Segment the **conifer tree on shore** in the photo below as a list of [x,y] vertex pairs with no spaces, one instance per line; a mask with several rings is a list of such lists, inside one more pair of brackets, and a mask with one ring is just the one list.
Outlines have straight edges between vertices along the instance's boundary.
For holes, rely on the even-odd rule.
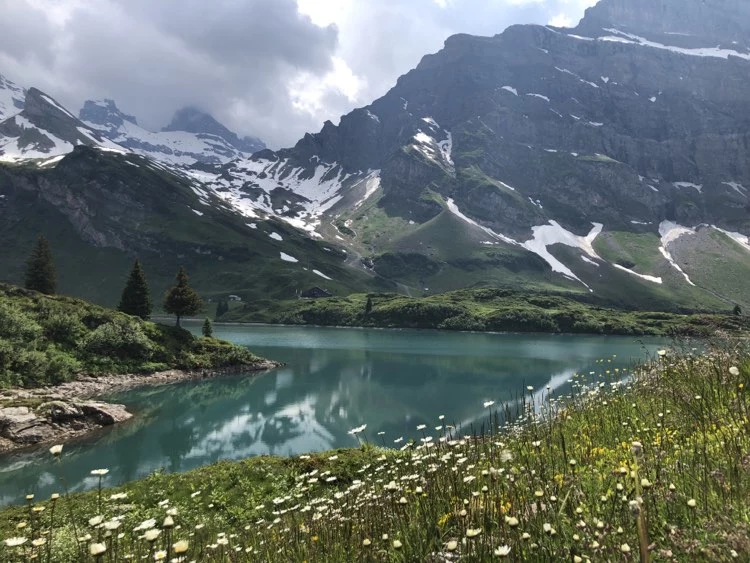
[[35,246],[27,260],[24,281],[25,288],[31,290],[37,291],[48,295],[52,295],[56,293],[57,286],[56,271],[54,264],[50,246],[48,241],[42,234],[38,238]]
[[121,297],[118,310],[129,315],[137,316],[145,320],[149,320],[152,310],[152,302],[148,285],[146,279],[145,274],[140,261],[136,259]]
[[182,317],[196,314],[202,309],[202,302],[199,296],[189,285],[189,279],[184,267],[180,267],[176,277],[176,285],[172,287],[166,292],[163,305],[165,312],[176,315],[176,325],[181,327],[180,322]]

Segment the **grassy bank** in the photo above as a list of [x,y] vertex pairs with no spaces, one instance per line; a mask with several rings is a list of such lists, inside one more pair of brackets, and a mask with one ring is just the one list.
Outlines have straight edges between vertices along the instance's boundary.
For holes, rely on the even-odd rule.
[[[289,459],[263,457],[236,463],[221,463],[182,475],[155,475],[115,490],[95,491],[54,500],[30,499],[28,505],[0,512],[0,537],[4,537],[3,560],[75,561],[97,560],[88,553],[102,550],[102,562],[145,558],[209,561],[394,561],[488,561],[503,558],[512,561],[746,561],[750,559],[750,408],[746,391],[750,381],[750,352],[745,344],[731,343],[697,356],[689,350],[657,357],[626,386],[604,358],[598,372],[577,375],[571,397],[521,395],[515,403],[477,405],[478,413],[485,412],[484,423],[470,428],[452,428],[442,416],[430,427],[415,427],[413,437],[369,436],[366,428],[354,429],[362,442],[388,444],[400,449],[381,449],[374,446]],[[106,485],[106,475],[93,475]]]
[[[747,318],[725,314],[682,314],[678,312],[651,312],[618,310],[560,295],[525,293],[501,289],[478,289],[458,291],[421,298],[411,298],[394,294],[360,294],[342,298],[250,303],[229,312],[222,320],[233,321],[332,326],[403,328],[428,328],[445,330],[529,332],[675,336],[708,336],[720,331],[742,333],[750,331],[750,322]],[[372,302],[372,309],[368,314],[366,307],[368,296]]]
[[37,387],[57,384],[75,379],[78,374],[97,375],[102,374],[147,373],[170,369],[215,369],[256,363],[258,359],[245,349],[216,339],[196,338],[187,331],[174,327],[155,324],[80,300],[58,296],[47,296],[13,286],[0,284],[0,387]]

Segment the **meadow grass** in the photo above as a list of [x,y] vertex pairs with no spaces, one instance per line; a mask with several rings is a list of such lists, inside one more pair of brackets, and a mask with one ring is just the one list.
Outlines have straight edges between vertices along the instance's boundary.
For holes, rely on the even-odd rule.
[[[265,562],[340,561],[436,562],[459,561],[750,561],[750,411],[746,390],[750,382],[750,350],[744,341],[727,341],[699,351],[689,348],[665,351],[629,373],[611,367],[613,358],[599,360],[596,371],[574,376],[570,395],[558,396],[546,389],[523,389],[512,401],[476,405],[485,422],[468,428],[456,428],[442,415],[432,426],[416,426],[412,438],[368,434],[366,425],[350,431],[359,448],[291,458],[262,457],[235,463],[224,462],[181,475],[158,474],[118,489],[105,490],[106,472],[94,472],[98,490],[51,499],[29,499],[27,505],[0,511],[0,557],[4,561],[261,561]],[[66,455],[54,448],[49,455]]]

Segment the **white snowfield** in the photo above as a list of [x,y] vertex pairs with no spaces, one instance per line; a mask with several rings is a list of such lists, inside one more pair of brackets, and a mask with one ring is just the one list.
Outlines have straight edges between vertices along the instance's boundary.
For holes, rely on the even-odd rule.
[[591,41],[614,42],[641,46],[670,51],[678,54],[699,57],[706,57],[726,59],[730,57],[735,57],[746,60],[750,60],[750,54],[739,52],[735,50],[716,47],[694,48],[686,48],[668,45],[648,40],[645,38],[632,34],[624,32],[614,28],[605,28],[604,31],[611,33],[611,35],[594,38],[590,37],[584,37],[568,34],[572,39]]
[[646,275],[641,274],[630,269],[624,267],[618,264],[613,264],[614,268],[621,270],[630,274],[638,277],[647,281],[659,284],[663,284],[663,281],[661,277],[657,277]]
[[502,86],[501,89],[511,93],[516,96],[518,96],[518,92],[516,88],[509,86]]
[[668,250],[668,246],[683,236],[695,234],[695,230],[691,228],[681,226],[676,223],[669,221],[663,221],[659,226],[659,232],[661,239],[661,245],[658,250],[664,257],[685,279],[691,286],[696,285],[691,281],[689,277],[676,262]]
[[25,99],[25,90],[0,75],[0,122],[16,114],[22,112],[18,105],[22,104]]
[[330,277],[326,275],[320,271],[316,269],[315,269],[311,271],[318,276],[329,281],[334,281],[333,278]]
[[[55,156],[65,155],[73,150],[73,145],[45,131],[39,130],[49,141],[53,143],[53,146],[48,148],[42,148],[35,144],[28,146],[20,146],[20,137],[0,137],[0,161],[9,162],[16,162],[21,160],[47,158]],[[36,126],[21,115],[16,115],[10,118],[18,127],[24,129],[36,129]]]
[[297,263],[300,261],[299,260],[290,255],[283,252],[280,252],[280,256],[281,260],[286,262],[293,263]]

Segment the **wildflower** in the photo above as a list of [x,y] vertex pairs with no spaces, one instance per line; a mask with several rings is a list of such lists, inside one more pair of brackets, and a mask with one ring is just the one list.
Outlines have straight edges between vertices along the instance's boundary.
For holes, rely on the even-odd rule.
[[123,492],[121,493],[112,494],[108,499],[112,501],[117,500],[123,500],[127,498],[127,493]]
[[688,507],[693,508],[695,508],[697,503],[695,499],[689,499],[687,502]]
[[423,488],[421,486],[417,486],[415,489],[415,494],[422,494],[423,492]]
[[90,555],[95,557],[100,556],[106,551],[106,544],[102,543],[92,543],[89,547],[89,551]]
[[50,500],[55,501],[59,499],[60,497],[61,496],[57,493],[53,493],[50,497]]
[[486,408],[488,408],[494,405],[495,403],[494,399],[493,401],[486,401],[483,403],[483,407]]
[[50,454],[51,454],[56,457],[60,455],[61,454],[63,449],[63,445],[59,444],[57,445],[53,445],[49,450]]
[[420,431],[421,431],[427,428],[425,424],[421,424],[417,426],[417,430]]
[[334,455],[327,458],[331,461],[339,460],[338,459],[338,455]]
[[394,540],[392,544],[394,549],[400,549],[402,546],[403,545],[401,541],[397,540]]
[[632,447],[632,453],[635,455],[639,455],[642,453],[643,447],[642,443],[638,441],[633,441],[631,445]]
[[643,478],[641,481],[641,487],[645,489],[651,488],[652,484],[647,478]]
[[458,546],[458,542],[456,540],[452,540],[447,543],[446,548],[447,551],[451,552],[456,550]]
[[29,494],[24,498],[28,501],[32,501],[34,498],[34,494]]
[[363,547],[367,547],[371,546],[371,540],[366,538],[367,539],[364,539],[362,543]]
[[155,529],[150,529],[145,532],[144,536],[147,541],[152,542],[156,540],[161,533],[161,530]]
[[626,554],[630,553],[631,549],[627,543],[620,545],[620,551],[625,554]]
[[628,503],[631,511],[634,515],[638,515],[640,512],[641,507],[640,506],[640,502],[636,500],[632,500]]
[[399,499],[398,503],[403,505],[407,504],[407,499],[403,496]]
[[32,541],[32,545],[35,547],[39,547],[43,546],[46,542],[47,540],[44,538],[37,538]]
[[166,516],[163,522],[163,528],[170,528],[174,527],[174,521],[172,517],[173,516]]
[[524,540],[528,540],[532,537],[531,536],[528,532],[524,532],[522,535],[522,539]]
[[577,463],[575,459],[570,459],[569,461],[569,465],[572,467],[574,467],[576,464]]
[[101,514],[92,518],[90,518],[88,522],[90,526],[95,527],[99,525],[103,522],[104,518]]
[[500,546],[493,551],[494,555],[501,557],[505,557],[509,554],[511,550],[510,546],[506,545],[502,545],[504,546]]
[[27,542],[27,538],[23,537],[13,537],[6,539],[4,542],[7,547],[18,547],[26,543]]
[[166,559],[167,553],[163,550],[159,550],[154,553],[154,560],[156,561],[160,561]]
[[544,523],[543,526],[543,532],[549,535],[554,535],[556,534],[556,530],[548,523]]
[[738,376],[740,372],[739,373],[739,369],[735,366],[733,366],[729,368],[729,373],[734,376]]
[[368,424],[363,424],[363,425],[356,427],[352,429],[348,432],[349,434],[354,435],[361,433],[366,429],[367,425]]
[[109,469],[95,469],[89,473],[93,476],[104,476],[109,473]]
[[532,444],[533,447],[538,448],[541,446],[541,441],[533,441]]
[[662,349],[657,352],[660,357],[663,357],[667,355],[667,351],[663,349]]
[[482,531],[481,528],[470,528],[466,530],[466,537],[470,539],[476,538],[476,537],[480,535]]
[[118,520],[112,520],[105,523],[104,526],[106,530],[113,531],[117,529],[121,526],[121,522]]
[[385,532],[382,536],[382,540],[385,541],[387,541],[389,539],[389,535],[386,533]]
[[582,563],[583,561],[583,559],[579,556],[575,555],[573,559],[574,563]]

